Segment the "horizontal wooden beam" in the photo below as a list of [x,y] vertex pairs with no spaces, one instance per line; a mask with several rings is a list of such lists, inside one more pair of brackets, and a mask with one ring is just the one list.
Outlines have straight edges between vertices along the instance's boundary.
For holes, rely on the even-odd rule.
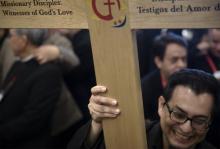
[[[219,19],[220,17],[220,0],[197,0],[195,1],[189,0],[130,0],[129,5],[130,23],[131,29],[148,28],[220,28],[220,23]],[[84,1],[80,0],[47,0],[49,1],[41,0],[24,0],[14,1],[2,0],[0,3],[0,28],[68,28],[88,28],[88,25],[85,12]],[[87,2],[89,3],[93,2],[91,0]],[[105,5],[104,7],[109,7]],[[117,0],[110,0],[115,1]]]
[[218,18],[220,18],[220,0],[165,0],[131,0],[130,3],[130,8],[131,24],[132,28],[189,28],[220,28],[220,22]]
[[27,0],[15,0],[11,1],[7,0],[1,0],[0,3],[0,18],[1,22],[0,24],[0,28],[88,28],[88,25],[86,19],[86,15],[84,9],[85,5],[83,0]]

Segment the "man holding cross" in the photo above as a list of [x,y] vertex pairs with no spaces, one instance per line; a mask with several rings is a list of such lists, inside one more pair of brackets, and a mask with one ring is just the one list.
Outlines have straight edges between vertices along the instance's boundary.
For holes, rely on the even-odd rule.
[[[167,149],[171,148],[186,149],[214,149],[214,147],[204,140],[214,115],[215,107],[217,100],[217,89],[218,83],[216,79],[211,75],[202,71],[189,69],[185,69],[173,74],[169,80],[164,95],[159,97],[158,102],[158,113],[160,118],[160,122],[152,122],[146,125],[147,127],[148,149]],[[112,119],[117,117],[120,113],[120,104],[117,100],[109,97],[104,97],[103,94],[107,92],[107,88],[103,86],[96,86],[91,89],[92,94],[89,105],[88,105],[92,119],[92,121],[80,129],[75,135],[68,148],[81,149],[87,148],[104,149],[105,147],[104,139],[102,131],[102,119]]]

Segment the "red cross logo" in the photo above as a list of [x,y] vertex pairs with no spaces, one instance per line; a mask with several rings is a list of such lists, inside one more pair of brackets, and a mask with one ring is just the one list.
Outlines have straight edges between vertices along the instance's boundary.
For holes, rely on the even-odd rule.
[[119,10],[121,9],[120,2],[119,0],[115,0],[116,2],[117,3],[113,2],[115,1],[107,0],[107,2],[104,2],[103,5],[108,7],[108,12],[110,12],[106,15],[100,14],[102,13],[98,11],[96,4],[96,0],[92,0],[92,7],[95,13],[99,18],[104,20],[109,21],[113,19],[112,13],[112,9],[113,5],[117,5],[118,6],[118,10]]

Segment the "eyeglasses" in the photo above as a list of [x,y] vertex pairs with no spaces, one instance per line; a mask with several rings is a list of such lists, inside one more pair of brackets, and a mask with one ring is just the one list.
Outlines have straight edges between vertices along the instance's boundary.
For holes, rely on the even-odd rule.
[[170,115],[170,119],[180,124],[183,124],[189,120],[191,123],[191,127],[197,130],[202,132],[208,130],[210,123],[210,121],[206,118],[189,118],[186,114],[182,112],[177,110],[178,109],[171,109],[167,103],[165,103],[166,106],[168,110]]

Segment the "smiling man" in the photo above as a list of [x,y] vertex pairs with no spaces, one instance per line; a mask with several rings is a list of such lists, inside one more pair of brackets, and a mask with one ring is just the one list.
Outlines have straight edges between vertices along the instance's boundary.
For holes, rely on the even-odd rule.
[[[214,115],[215,107],[217,100],[217,91],[218,81],[211,75],[202,71],[188,69],[184,69],[173,74],[169,79],[164,95],[159,97],[158,108],[158,112],[160,120],[146,125],[147,127],[148,149],[216,149],[213,146],[204,140]],[[88,106],[93,120],[81,128],[75,135],[69,145],[68,149],[105,149],[104,139],[102,133],[102,120],[108,118],[116,118],[120,113],[120,107],[115,99],[103,96],[103,93],[106,93],[107,88],[103,86],[96,86],[91,89],[92,95]]]
[[165,91],[164,97],[162,96],[159,97],[158,113],[160,117],[160,124],[163,134],[162,136],[163,140],[163,148],[167,149],[171,146],[177,148],[181,148],[185,149],[192,148],[204,148],[205,145],[207,149],[213,148],[202,141],[205,137],[212,119],[215,100],[217,91],[216,92],[215,84],[217,85],[216,80],[210,76],[202,72],[196,71],[187,71],[183,71],[173,75],[169,82],[168,86]]

